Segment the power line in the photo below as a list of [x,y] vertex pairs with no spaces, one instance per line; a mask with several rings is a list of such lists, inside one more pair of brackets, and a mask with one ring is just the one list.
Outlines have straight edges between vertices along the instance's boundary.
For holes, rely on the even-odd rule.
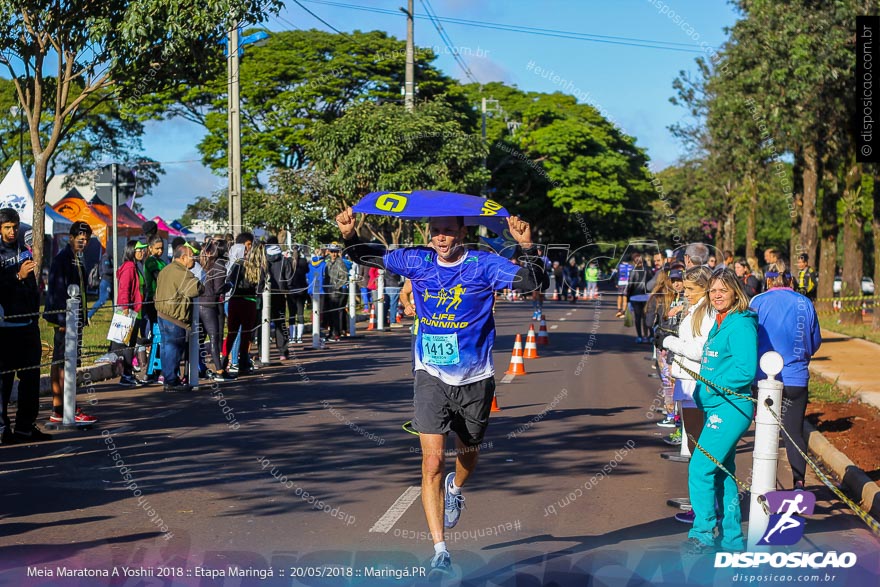
[[[575,40],[674,51],[694,53],[704,52],[692,44],[615,36],[584,33],[518,25],[474,21],[450,17],[444,17],[436,16],[438,21],[480,28]],[[304,0],[305,2],[390,15],[398,15],[396,11],[384,9],[324,0]],[[416,18],[429,19],[427,16],[415,15]]]
[[443,42],[453,57],[470,81],[479,84],[479,83],[464,60],[454,48],[454,44],[442,25],[437,19],[429,0],[420,0],[420,1]]
[[343,33],[331,25],[326,21],[317,15],[308,8],[299,2],[299,0],[293,0],[295,4],[296,4],[316,19],[318,20],[335,32],[341,34]]

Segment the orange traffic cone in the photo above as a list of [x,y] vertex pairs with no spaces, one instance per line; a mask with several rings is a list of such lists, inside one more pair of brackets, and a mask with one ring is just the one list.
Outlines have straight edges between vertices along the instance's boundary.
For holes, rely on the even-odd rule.
[[542,314],[540,321],[539,328],[536,339],[536,343],[539,345],[549,345],[550,343],[546,325],[546,322]]
[[530,327],[527,336],[523,358],[535,359],[540,357],[537,352],[536,338],[533,324],[530,324]]
[[510,365],[505,374],[512,375],[525,375],[526,373],[524,366],[521,334],[517,334],[514,347],[512,353]]
[[554,291],[551,298],[552,301],[558,301],[559,297],[558,296],[558,292],[554,290]]
[[371,331],[376,329],[376,324],[375,307],[371,303],[370,310],[370,317],[367,330]]
[[501,411],[501,409],[498,404],[497,399],[497,395],[493,394],[493,398],[490,411],[493,412],[497,412]]

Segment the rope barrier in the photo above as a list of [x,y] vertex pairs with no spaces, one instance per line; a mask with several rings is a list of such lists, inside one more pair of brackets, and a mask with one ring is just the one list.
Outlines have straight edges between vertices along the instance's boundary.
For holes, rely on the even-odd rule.
[[719,386],[702,377],[700,374],[693,371],[684,366],[681,362],[676,359],[674,362],[685,372],[694,379],[701,382],[710,387],[724,393],[738,397],[742,399],[745,399],[757,404],[757,400],[755,398],[741,394],[727,388]]
[[[697,449],[701,452],[714,464],[722,471],[735,481],[738,485],[751,494],[751,488],[741,481],[733,474],[720,462],[715,458],[706,450],[700,445],[691,433],[687,433],[689,439],[693,442]],[[769,516],[770,512],[764,496],[759,496],[759,500],[765,513]]]
[[811,301],[815,302],[821,302],[844,301],[859,301],[880,300],[880,296],[866,296],[847,296],[841,297],[819,298]]

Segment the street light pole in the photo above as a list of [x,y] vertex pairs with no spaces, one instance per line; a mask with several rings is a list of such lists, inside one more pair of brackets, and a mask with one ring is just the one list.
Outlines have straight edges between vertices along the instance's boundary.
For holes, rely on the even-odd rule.
[[241,172],[240,131],[239,60],[239,39],[238,22],[234,22],[229,35],[228,54],[227,64],[228,68],[228,127],[229,133],[228,156],[228,215],[230,230],[236,237],[242,230]]
[[415,98],[415,64],[414,41],[414,4],[413,0],[408,0],[408,5],[406,10],[400,8],[407,16],[407,37],[406,41],[404,99],[405,107],[407,111],[412,112],[414,108]]

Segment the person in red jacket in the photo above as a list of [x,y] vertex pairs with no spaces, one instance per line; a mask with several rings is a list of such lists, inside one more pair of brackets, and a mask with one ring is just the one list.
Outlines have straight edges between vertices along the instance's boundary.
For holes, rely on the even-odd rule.
[[143,326],[142,308],[143,298],[142,284],[143,280],[140,266],[146,255],[147,246],[135,240],[129,240],[126,245],[123,255],[123,263],[117,270],[117,280],[118,290],[117,305],[125,315],[134,317],[134,323],[128,344],[112,342],[111,351],[120,351],[123,358],[123,374],[120,378],[120,385],[127,387],[138,387],[144,384],[133,376],[132,362],[133,350]]

